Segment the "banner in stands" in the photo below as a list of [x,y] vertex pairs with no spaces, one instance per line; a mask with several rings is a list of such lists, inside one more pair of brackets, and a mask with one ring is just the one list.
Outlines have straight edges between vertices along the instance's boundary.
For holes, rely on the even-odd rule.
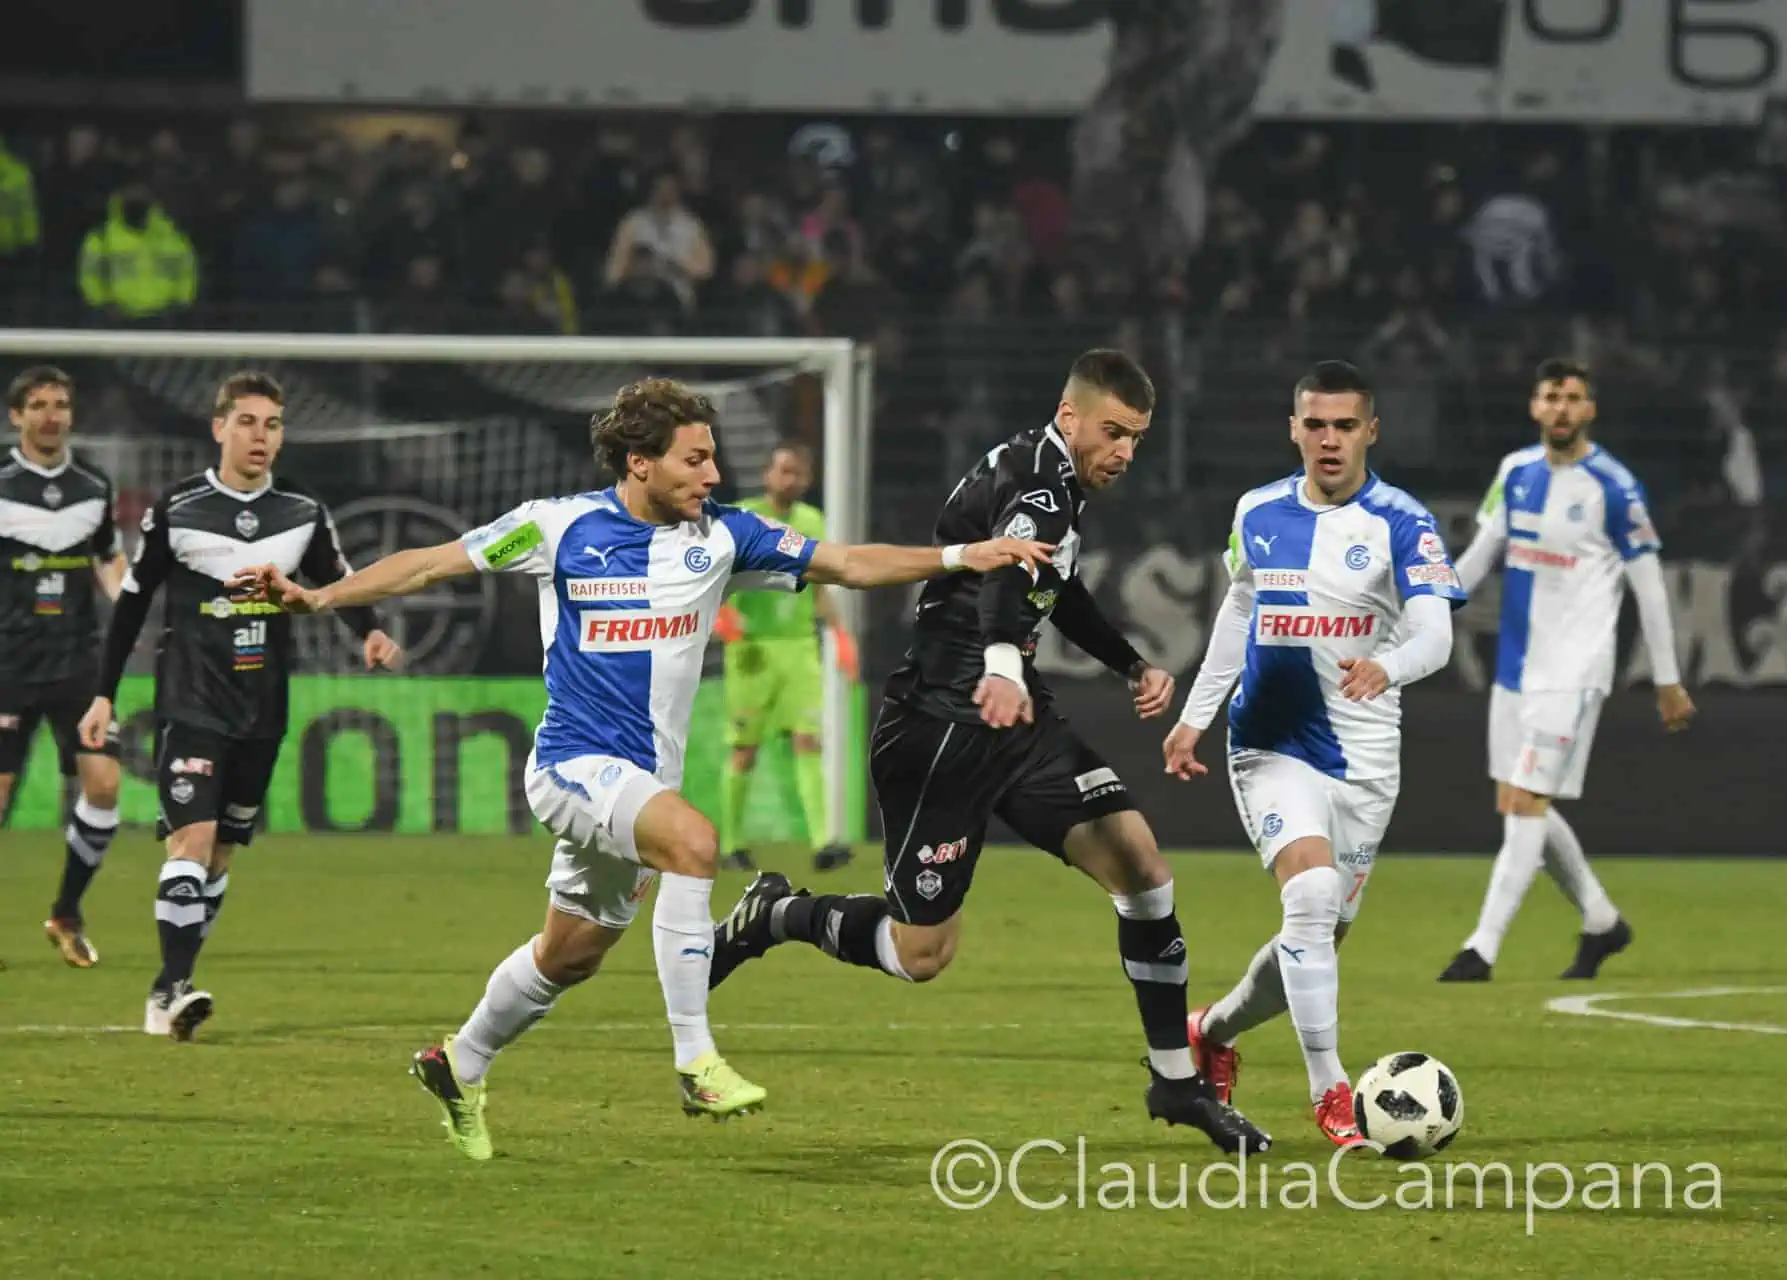
[[247,84],[253,99],[579,106],[705,106],[784,110],[1074,114],[1150,80],[1192,114],[1211,109],[1208,90],[1252,100],[1252,116],[1640,121],[1691,124],[1755,120],[1787,81],[1787,0],[1174,0],[1145,6],[1098,0],[613,0],[577,5],[551,0],[380,0],[248,0]]
[[[291,724],[270,789],[263,821],[271,832],[530,833],[540,830],[527,808],[520,781],[546,697],[540,678],[453,678],[319,675],[295,677],[291,692]],[[158,806],[153,770],[153,680],[133,675],[119,688],[118,711],[123,723],[125,777],[120,804],[126,823],[153,824]],[[807,842],[785,741],[764,745],[748,798],[744,835],[750,843]],[[717,816],[724,756],[721,687],[710,680],[697,694],[682,794],[704,812]],[[20,829],[56,829],[62,824],[54,745],[46,731],[35,742],[11,824]],[[865,769],[859,755],[854,767],[848,834],[862,839]],[[858,744],[867,740],[861,697],[854,708]]]

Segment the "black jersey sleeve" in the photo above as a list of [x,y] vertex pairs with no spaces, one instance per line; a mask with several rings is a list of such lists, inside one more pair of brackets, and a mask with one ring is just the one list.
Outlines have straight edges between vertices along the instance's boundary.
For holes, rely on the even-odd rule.
[[1118,629],[1104,614],[1091,593],[1077,576],[1063,584],[1050,619],[1065,638],[1115,673],[1129,678],[1137,674],[1146,662]]
[[113,610],[102,655],[98,695],[114,701],[124,671],[148,615],[153,596],[167,579],[174,562],[168,532],[167,505],[165,495],[145,512],[141,523],[142,535]]
[[[350,568],[343,552],[333,520],[326,506],[319,502],[312,536],[299,567],[300,572],[313,583],[320,586],[329,584],[348,576]],[[381,626],[379,616],[371,606],[356,606],[339,610],[339,617],[361,640]]]
[[[1061,476],[1041,476],[1027,468],[1002,466],[991,536],[1033,539],[1058,546],[1072,532],[1076,515],[1074,500]],[[1035,610],[1025,609],[1026,600],[1039,581],[1023,566],[1010,566],[986,575],[978,598],[980,631],[985,644],[1023,644],[1035,629]]]
[[114,504],[116,495],[108,478],[105,486],[104,505],[99,524],[94,531],[90,545],[93,558],[102,561],[110,561],[121,553],[122,546],[115,520]]

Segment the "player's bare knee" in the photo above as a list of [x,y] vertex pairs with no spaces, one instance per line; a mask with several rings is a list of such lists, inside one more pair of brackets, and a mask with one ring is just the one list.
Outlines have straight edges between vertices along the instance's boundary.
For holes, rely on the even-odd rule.
[[219,841],[213,844],[209,864],[210,875],[214,879],[226,873],[229,869],[234,851],[237,846],[226,842]]
[[804,733],[792,735],[792,748],[795,753],[806,755],[818,754],[821,750],[821,744],[819,739],[816,735]]
[[1151,828],[1138,812],[1128,811],[1080,824],[1068,833],[1063,846],[1066,860],[1094,880],[1111,895],[1135,895],[1171,882],[1171,871],[1159,849]]
[[732,764],[735,771],[740,772],[748,772],[753,769],[756,761],[757,751],[756,746],[738,746],[733,749],[732,756]]
[[5,815],[10,808],[11,799],[16,775],[6,774],[0,774],[0,816]]
[[598,972],[607,953],[625,932],[555,908],[549,911],[546,925],[533,941],[533,957],[537,968],[546,980],[560,986],[572,986],[588,980]]
[[957,932],[953,921],[943,925],[922,927],[894,923],[893,938],[902,971],[915,983],[934,981],[948,966],[956,952]]
[[1273,861],[1273,873],[1281,886],[1303,872],[1322,867],[1333,869],[1335,865],[1329,841],[1318,837],[1305,837],[1293,841],[1280,849]]
[[713,823],[691,810],[689,818],[679,824],[664,843],[661,853],[664,863],[660,870],[673,874],[710,879],[716,875],[718,852],[718,835]]
[[182,860],[195,862],[210,868],[217,845],[217,824],[213,822],[192,823],[170,833],[165,841],[166,861]]

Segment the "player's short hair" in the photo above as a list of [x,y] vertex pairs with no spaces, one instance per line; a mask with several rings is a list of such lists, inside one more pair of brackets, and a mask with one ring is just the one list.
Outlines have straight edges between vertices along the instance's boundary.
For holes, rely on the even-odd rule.
[[1068,377],[1068,387],[1076,385],[1113,396],[1127,407],[1139,413],[1152,413],[1156,403],[1155,385],[1140,364],[1126,353],[1116,349],[1096,348],[1085,352],[1074,361]]
[[214,403],[214,418],[225,418],[231,413],[237,400],[250,396],[263,396],[283,409],[285,402],[284,390],[274,377],[263,372],[249,370],[231,374],[220,383]]
[[596,459],[618,477],[626,474],[627,455],[636,453],[651,459],[662,458],[669,449],[678,427],[695,424],[713,424],[716,414],[712,399],[670,378],[648,378],[620,388],[607,412],[591,418],[591,442]]
[[1579,360],[1567,357],[1552,357],[1544,360],[1536,367],[1534,384],[1535,390],[1546,383],[1563,381],[1574,378],[1582,381],[1592,400],[1595,392],[1594,381],[1587,365]]
[[1349,362],[1340,360],[1325,360],[1315,364],[1297,381],[1293,393],[1293,406],[1305,394],[1336,394],[1355,393],[1361,396],[1367,417],[1373,416],[1375,411],[1375,391],[1370,381],[1362,371]]
[[47,386],[59,387],[73,397],[74,383],[70,375],[55,366],[37,364],[22,371],[9,383],[7,399],[9,409],[20,412],[24,409],[32,392]]

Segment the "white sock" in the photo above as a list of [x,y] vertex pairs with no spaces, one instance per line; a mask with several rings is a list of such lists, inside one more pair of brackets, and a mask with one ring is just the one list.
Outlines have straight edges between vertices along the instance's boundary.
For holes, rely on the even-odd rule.
[[891,975],[908,982],[913,982],[912,976],[901,965],[893,933],[893,922],[890,916],[883,916],[877,927],[875,940],[876,956],[881,968]]
[[1304,1053],[1312,1100],[1319,1100],[1332,1087],[1347,1080],[1337,1052],[1339,983],[1335,937],[1341,906],[1341,876],[1332,865],[1308,869],[1290,878],[1282,887],[1283,924],[1276,945],[1285,998]]
[[1273,937],[1256,953],[1243,977],[1227,994],[1209,1008],[1201,1025],[1201,1034],[1225,1045],[1232,1045],[1241,1034],[1285,1012],[1288,1008],[1278,960],[1278,937]]
[[660,875],[652,922],[656,966],[673,1037],[676,1067],[683,1068],[715,1049],[708,1022],[707,1011],[713,935],[711,907],[713,880],[665,872]]
[[1504,842],[1497,856],[1476,929],[1466,941],[1465,947],[1474,951],[1488,963],[1495,963],[1503,940],[1543,860],[1547,823],[1544,817],[1511,816],[1504,817]]
[[458,1076],[467,1084],[481,1083],[495,1055],[548,1013],[564,987],[547,980],[539,971],[533,955],[534,940],[530,939],[501,962],[490,976],[484,996],[454,1038],[453,1061]]
[[1581,915],[1583,932],[1602,933],[1612,929],[1619,919],[1617,910],[1592,870],[1578,837],[1556,806],[1547,809],[1544,866]]

